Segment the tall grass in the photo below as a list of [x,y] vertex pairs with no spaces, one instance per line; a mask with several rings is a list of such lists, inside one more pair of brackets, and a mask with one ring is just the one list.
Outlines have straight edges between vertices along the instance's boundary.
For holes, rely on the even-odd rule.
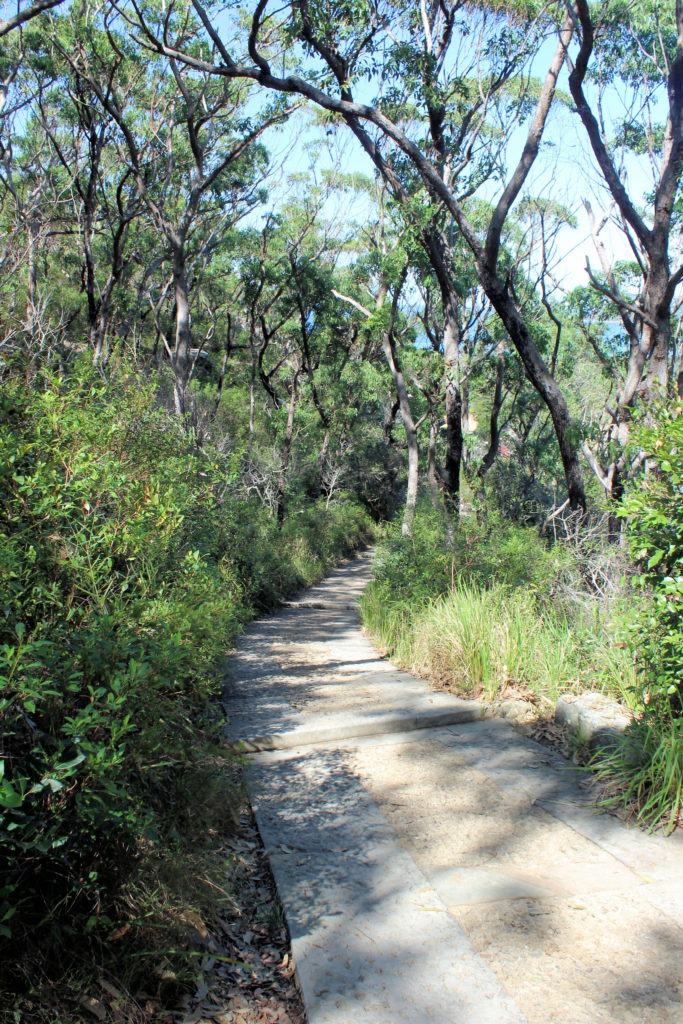
[[616,645],[608,627],[591,616],[569,620],[564,612],[543,609],[530,591],[512,590],[498,583],[487,589],[470,584],[456,582],[453,588],[439,598],[414,606],[408,601],[388,602],[381,586],[371,584],[362,600],[363,622],[388,654],[404,667],[419,674],[446,682],[459,692],[470,695],[481,695],[492,702],[506,686],[513,686],[552,700],[562,691],[596,689],[628,701],[636,679],[629,653]]
[[362,600],[363,622],[381,646],[402,666],[450,686],[459,692],[494,700],[507,686],[525,690],[553,701],[561,691],[598,690],[633,705],[636,680],[631,652],[621,638],[627,633],[628,614],[615,589],[609,600],[601,600],[583,587],[582,553],[563,545],[550,546],[533,529],[494,519],[462,521],[450,545],[444,542],[442,521],[424,508],[416,519],[413,537],[405,539],[390,527],[379,548],[372,581]]
[[622,743],[615,749],[599,752],[592,763],[599,780],[605,784],[605,794],[600,802],[602,806],[621,806],[634,813],[638,819],[652,828],[663,827],[667,833],[673,831],[681,818],[683,795],[683,718],[667,720],[647,720],[634,722],[627,732]]

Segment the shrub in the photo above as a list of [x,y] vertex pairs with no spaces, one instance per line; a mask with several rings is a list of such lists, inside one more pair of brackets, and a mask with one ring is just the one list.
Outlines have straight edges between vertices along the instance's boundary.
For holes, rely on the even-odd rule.
[[373,577],[373,588],[379,588],[387,598],[398,597],[415,602],[434,598],[447,592],[457,583],[486,588],[494,585],[511,589],[524,587],[539,595],[550,592],[568,557],[561,548],[552,549],[539,536],[536,528],[517,526],[491,515],[483,523],[472,519],[463,519],[447,544],[442,516],[430,507],[422,507],[416,517],[412,537],[402,537],[399,527],[390,526],[377,556]]
[[680,715],[683,705],[683,408],[678,404],[672,409],[661,403],[654,412],[656,422],[650,427],[642,426],[634,432],[634,443],[648,454],[648,473],[628,495],[623,507],[623,515],[627,517],[631,552],[641,570],[640,583],[651,595],[646,609],[637,618],[633,634],[634,648],[641,667],[638,695],[643,707],[652,715]]
[[85,363],[66,379],[44,374],[33,388],[5,379],[0,392],[0,722],[3,731],[0,752],[0,937],[19,939],[40,921],[42,929],[107,925],[105,911],[120,880],[143,848],[168,841],[192,794],[179,781],[194,771],[219,724],[211,699],[220,689],[220,658],[255,608],[265,607],[307,582],[368,536],[369,520],[358,508],[318,506],[281,532],[258,503],[243,499],[236,474],[237,459],[197,448],[179,423],[158,407],[153,386],[132,369],[121,366],[108,385]]
[[630,726],[617,750],[599,752],[592,764],[606,788],[603,804],[620,804],[649,826],[673,829],[679,820],[683,779],[683,559],[683,405],[666,406],[663,402],[650,411],[654,422],[634,429],[632,444],[636,449],[641,448],[648,458],[647,472],[628,494],[620,514],[626,517],[630,550],[640,570],[639,583],[646,598],[631,627],[631,642],[639,670],[632,694],[640,717]]
[[442,520],[426,509],[416,519],[414,537],[403,539],[393,527],[377,556],[372,582],[362,600],[363,620],[387,652],[405,667],[449,683],[462,692],[483,693],[491,700],[508,684],[530,690],[549,699],[566,689],[597,689],[628,698],[634,683],[631,655],[614,638],[619,607],[612,607],[607,618],[594,598],[590,604],[566,600],[566,581],[581,578],[578,553],[568,546],[546,544],[535,530],[489,519],[486,524],[462,521],[450,545],[444,543]]
[[2,720],[2,784],[3,840],[0,851],[5,882],[5,933],[13,909],[21,909],[13,921],[27,927],[38,917],[73,911],[74,900],[96,906],[100,890],[123,867],[139,836],[156,834],[164,787],[191,745],[192,720],[204,711],[209,689],[209,668],[225,636],[232,636],[244,612],[239,587],[230,585],[212,551],[189,546],[182,526],[195,503],[215,504],[215,488],[227,474],[214,465],[208,487],[208,458],[189,452],[187,438],[155,405],[151,387],[123,376],[112,389],[84,369],[70,381],[44,378],[42,391],[28,391],[10,383],[3,385],[0,445],[0,500],[3,510],[0,564],[3,614],[0,624],[0,716]]

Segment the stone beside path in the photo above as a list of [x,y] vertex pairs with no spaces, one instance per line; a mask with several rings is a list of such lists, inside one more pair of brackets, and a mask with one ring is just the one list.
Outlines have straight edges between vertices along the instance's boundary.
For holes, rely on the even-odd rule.
[[597,692],[578,695],[566,694],[560,696],[556,704],[555,718],[558,723],[566,726],[584,743],[595,749],[601,747],[605,748],[616,745],[633,719],[632,713],[614,701]]
[[250,785],[254,809],[290,929],[293,953],[309,1024],[518,1024],[618,1022],[622,1024],[682,1024],[683,1012],[683,840],[647,835],[591,808],[581,774],[558,755],[519,734],[507,722],[483,718],[481,705],[439,692],[380,658],[359,629],[357,603],[371,571],[368,554],[350,561],[277,614],[250,626],[231,662],[225,702],[230,738],[251,748]]

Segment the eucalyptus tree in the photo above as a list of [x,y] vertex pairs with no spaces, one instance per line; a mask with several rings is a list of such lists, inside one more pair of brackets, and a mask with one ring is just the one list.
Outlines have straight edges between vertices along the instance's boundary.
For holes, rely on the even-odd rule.
[[290,195],[275,214],[270,212],[241,265],[245,329],[250,362],[249,439],[246,452],[251,463],[254,459],[256,393],[259,386],[268,403],[269,415],[286,410],[274,502],[280,523],[284,520],[286,491],[296,420],[305,409],[307,449],[298,477],[306,477],[310,498],[329,494],[331,485],[338,486],[339,470],[334,468],[336,452],[347,447],[349,422],[343,411],[349,396],[342,397],[340,386],[349,365],[355,361],[357,328],[348,324],[346,316],[340,316],[334,294],[337,261],[348,240],[348,229],[340,233],[338,225],[321,216],[328,191],[307,181],[304,195]]
[[[396,416],[400,416],[405,433],[407,453],[407,481],[403,525],[404,534],[411,533],[418,493],[419,467],[418,425],[413,412],[409,378],[406,374],[400,349],[401,338],[410,329],[406,322],[403,295],[410,271],[411,259],[385,185],[381,182],[356,179],[351,186],[361,190],[373,205],[355,240],[353,269],[347,276],[348,284],[343,292],[338,286],[333,292],[335,297],[361,315],[362,330],[369,342],[366,348],[366,358],[370,356],[377,340],[393,382],[395,402],[387,430],[388,437]],[[414,340],[414,334],[410,332],[410,341]]]
[[[573,20],[563,4],[475,4],[456,1],[416,5],[408,2],[362,3],[347,7],[325,2],[301,0],[271,8],[268,0],[259,0],[251,10],[245,55],[237,52],[237,41],[223,39],[209,7],[191,0],[207,34],[204,48],[196,54],[188,53],[181,38],[155,33],[134,1],[144,43],[153,51],[179,57],[196,69],[232,80],[245,79],[284,94],[298,94],[338,117],[354,134],[399,202],[409,204],[413,185],[418,179],[433,205],[444,210],[468,245],[480,282],[522,360],[527,375],[548,407],[559,445],[571,506],[585,507],[584,488],[569,409],[560,388],[541,355],[516,301],[501,250],[501,234],[510,210],[525,186],[539,148],[573,29]],[[442,290],[445,310],[456,300],[457,292],[446,232],[427,229],[423,242]],[[543,81],[532,89],[522,73],[548,33],[557,35],[557,45]],[[482,185],[501,180],[501,189],[481,230],[468,215],[472,197]],[[521,119],[530,123],[521,156],[510,174],[505,163],[506,144]],[[284,38],[297,74],[279,73]],[[245,17],[244,7],[232,7],[235,16]]]
[[58,21],[50,48],[56,56],[55,67],[61,65],[62,73],[48,88],[41,89],[37,96],[37,127],[47,138],[72,196],[74,233],[78,235],[82,252],[82,289],[85,293],[88,340],[95,361],[99,361],[105,352],[113,312],[115,291],[124,284],[124,276],[132,260],[126,250],[132,227],[142,211],[142,202],[135,185],[131,168],[120,164],[115,145],[115,124],[86,79],[78,71],[79,61],[66,62],[62,54],[83,55],[92,50],[88,65],[92,71],[94,59],[100,59],[108,82],[104,95],[117,88],[128,103],[132,80],[124,73],[119,77],[123,60],[110,50],[104,32],[100,29],[100,46],[92,45],[95,30],[87,11],[75,12]]
[[0,51],[0,215],[2,219],[2,243],[0,247],[0,280],[8,286],[3,307],[3,341],[9,344],[16,343],[20,337],[29,349],[38,320],[45,327],[45,319],[41,313],[38,266],[40,251],[46,249],[52,213],[57,210],[61,198],[55,178],[52,155],[32,123],[33,107],[36,95],[43,86],[54,78],[40,35],[33,26],[13,32]]
[[8,19],[0,20],[0,38],[21,27],[28,22],[36,18],[43,13],[61,5],[65,0],[35,0],[35,2],[22,8],[17,3],[17,13]]
[[6,299],[3,312],[5,339],[19,340],[29,358],[60,346],[69,312],[62,307],[55,320],[53,294],[57,293],[61,301],[64,282],[60,257],[63,248],[60,244],[61,235],[70,230],[64,224],[65,212],[71,208],[71,197],[68,184],[59,175],[56,157],[43,134],[36,128],[35,121],[29,117],[22,129],[14,131],[8,140],[0,166],[0,191],[4,236],[0,260],[0,271]]
[[[130,175],[150,219],[168,247],[169,273],[160,297],[174,296],[174,337],[169,338],[158,317],[160,303],[152,304],[157,329],[173,371],[174,408],[179,415],[191,413],[192,403],[189,386],[206,339],[193,346],[191,327],[193,289],[226,233],[261,200],[260,186],[267,169],[267,153],[257,141],[267,128],[287,115],[279,106],[252,119],[245,108],[246,86],[191,69],[172,58],[142,59],[136,44],[125,34],[122,20],[113,16],[103,21],[108,47],[97,48],[93,34],[72,53],[61,47],[62,56],[94,95],[116,129],[117,155]],[[196,26],[186,10],[174,19],[160,7],[148,6],[147,13],[159,30],[174,31],[189,49],[195,44]]]
[[[633,406],[639,397],[646,400],[658,391],[666,393],[672,378],[675,347],[672,331],[672,314],[678,287],[683,280],[683,258],[678,241],[681,208],[680,189],[683,166],[683,4],[666,2],[625,3],[615,0],[596,6],[577,0],[574,5],[578,50],[572,57],[569,87],[605,187],[616,211],[612,217],[596,218],[590,203],[586,202],[600,267],[598,274],[587,265],[595,293],[605,299],[622,324],[624,347],[623,358],[614,350],[614,332],[590,331],[589,338],[605,371],[613,377],[616,392],[603,420],[601,454],[584,445],[586,456],[608,495],[619,496],[631,467],[625,448]],[[620,228],[632,257],[629,266],[614,264],[602,231],[609,219]],[[643,171],[649,171],[649,186],[642,188]],[[625,113],[616,119],[615,108]]]

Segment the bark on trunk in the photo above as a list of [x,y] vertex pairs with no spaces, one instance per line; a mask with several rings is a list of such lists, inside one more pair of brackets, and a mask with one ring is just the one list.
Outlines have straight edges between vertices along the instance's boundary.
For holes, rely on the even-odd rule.
[[496,382],[490,418],[490,424],[489,447],[477,472],[481,482],[483,492],[485,475],[492,466],[498,453],[500,436],[499,425],[499,416],[503,401],[504,353],[504,347],[501,341],[497,347],[496,374]]
[[326,494],[326,476],[328,459],[330,436],[330,431],[328,427],[324,434],[323,441],[319,455],[319,464],[320,482],[319,489],[321,498]]
[[457,519],[460,511],[460,476],[463,447],[462,414],[462,397],[460,387],[460,334],[457,295],[451,286],[448,290],[442,288],[443,299],[444,325],[443,346],[446,384],[445,393],[446,427],[446,455],[442,475],[444,487],[444,499],[448,513]]
[[191,372],[190,349],[191,342],[190,321],[190,311],[186,273],[184,246],[181,244],[173,247],[173,277],[175,304],[175,344],[173,356],[174,386],[174,402],[175,410],[178,415],[184,416],[188,410],[188,398],[187,391]]
[[564,396],[541,356],[519,312],[501,280],[487,268],[482,268],[482,282],[488,297],[502,321],[523,363],[526,375],[541,397],[548,408],[559,446],[567,487],[570,509],[585,511],[586,504],[585,492],[578,455],[571,434],[571,417]]
[[247,454],[249,462],[251,462],[253,448],[255,429],[255,387],[257,364],[257,356],[253,336],[251,342],[251,364],[249,412],[249,432]]
[[419,462],[419,455],[416,426],[412,415],[408,390],[399,364],[392,337],[390,333],[386,332],[382,334],[382,348],[393,377],[401,416],[405,429],[408,454],[408,476],[406,500],[402,530],[403,535],[410,535],[414,518],[418,488]]
[[430,417],[430,428],[428,450],[428,462],[427,475],[431,498],[433,506],[437,510],[441,508],[441,499],[439,477],[436,466],[436,450],[438,427],[438,423],[436,415],[433,411]]
[[28,221],[27,272],[27,294],[25,328],[25,332],[27,339],[27,348],[31,346],[35,329],[37,281],[37,267],[35,254],[38,232],[37,220],[32,216]]
[[296,403],[300,370],[296,369],[290,392],[286,429],[277,488],[277,522],[280,528],[284,522],[285,515],[284,498],[287,472],[291,456]]

